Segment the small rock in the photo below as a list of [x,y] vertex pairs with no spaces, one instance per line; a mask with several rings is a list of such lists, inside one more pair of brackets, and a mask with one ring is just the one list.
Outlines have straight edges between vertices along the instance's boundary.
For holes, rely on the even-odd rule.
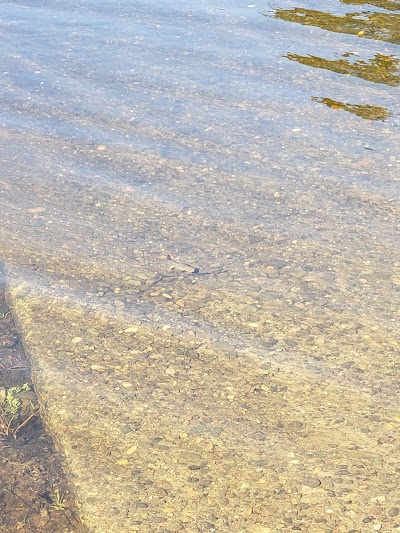
[[185,463],[191,463],[189,464],[195,463],[193,464],[199,463],[203,460],[200,454],[193,452],[187,451],[183,451],[179,456],[179,458],[180,462]]
[[309,508],[310,506],[310,505],[306,503],[301,502],[298,504],[298,508],[301,510],[305,510]]
[[345,469],[341,469],[336,472],[336,475],[343,476],[351,475],[349,471]]
[[119,459],[118,461],[117,459],[117,464],[121,466],[128,466],[130,464],[128,460],[126,459]]
[[128,455],[132,455],[135,454],[136,450],[137,452],[138,447],[139,446],[135,445],[131,447],[126,451],[127,456]]
[[167,519],[166,517],[158,516],[153,516],[155,517],[151,517],[150,520],[153,523],[163,523],[167,521]]
[[263,237],[255,235],[250,235],[249,234],[248,239],[251,244],[256,244],[263,241]]
[[233,351],[235,350],[235,346],[232,344],[222,341],[218,341],[214,343],[213,342],[212,347],[213,349],[223,351]]
[[46,209],[42,207],[33,207],[35,208],[30,208],[29,207],[28,212],[34,214],[38,214],[42,213],[46,211]]
[[127,328],[123,331],[126,333],[134,333],[138,332],[139,329],[138,326],[132,326]]
[[105,370],[105,367],[101,365],[93,364],[92,366],[91,364],[91,369],[94,370],[99,370],[97,371]]
[[303,481],[303,485],[304,485],[311,488],[315,488],[320,486],[321,484],[321,480],[317,478],[307,478]]
[[144,502],[140,501],[136,501],[138,502],[135,502],[136,507],[139,508],[148,508],[148,504]]

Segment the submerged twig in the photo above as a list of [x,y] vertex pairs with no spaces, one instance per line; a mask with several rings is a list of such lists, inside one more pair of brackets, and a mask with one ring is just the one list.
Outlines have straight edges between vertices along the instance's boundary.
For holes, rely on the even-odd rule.
[[17,438],[17,434],[33,417],[38,416],[38,411],[35,411],[17,427],[14,429],[12,433],[15,440]]

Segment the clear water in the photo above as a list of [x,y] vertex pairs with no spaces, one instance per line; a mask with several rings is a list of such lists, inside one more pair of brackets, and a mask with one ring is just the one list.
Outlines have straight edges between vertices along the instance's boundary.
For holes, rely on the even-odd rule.
[[[317,475],[306,448],[326,458],[333,443],[341,442],[333,462],[349,464],[347,451],[356,444],[381,456],[374,448],[379,435],[397,433],[395,415],[399,391],[399,338],[400,268],[399,252],[400,168],[400,7],[396,1],[294,2],[191,1],[100,1],[2,2],[0,8],[0,114],[1,258],[8,270],[14,309],[36,368],[37,387],[49,406],[48,422],[69,459],[83,515],[93,531],[102,531],[99,521],[115,531],[203,531],[206,513],[221,508],[217,495],[241,492],[235,481],[214,466],[214,498],[207,508],[200,497],[175,497],[187,489],[176,462],[160,475],[174,495],[176,506],[161,528],[147,508],[124,514],[133,489],[125,477],[124,449],[139,446],[145,432],[154,436],[161,427],[170,451],[153,450],[155,465],[179,453],[182,448],[210,451],[214,445],[226,451],[225,461],[250,487],[214,526],[220,531],[286,531],[285,505],[275,496],[258,516],[245,510],[259,504],[249,460],[267,453],[272,466],[262,472],[272,493],[281,467],[301,456],[295,475],[287,465],[287,476]],[[301,420],[302,430],[294,426],[278,446],[254,439],[258,411],[279,434],[279,419]],[[329,515],[325,527],[344,532],[363,523],[364,512],[357,508],[354,515]],[[125,448],[119,430],[132,419],[135,402],[145,403],[142,430],[129,432]],[[378,490],[372,469],[353,498],[361,508]],[[192,416],[213,420],[226,434],[184,430]],[[278,370],[264,397],[258,376],[270,365]],[[309,532],[318,530],[313,512],[303,511]],[[394,467],[390,462],[378,468],[382,484]],[[156,400],[153,391],[161,376],[170,378]],[[117,450],[115,471],[106,463],[107,450]],[[188,371],[190,353],[208,353]],[[84,469],[89,453],[96,458],[89,479]],[[337,505],[318,494],[314,508]],[[103,490],[115,479],[124,496]],[[376,416],[374,428],[366,430],[365,416]],[[143,457],[131,467],[152,470]],[[245,414],[235,420],[238,396]],[[118,509],[113,515],[101,516],[101,507]],[[394,441],[388,439],[383,454],[390,456]],[[198,268],[194,274],[170,259]],[[123,331],[138,328],[127,342]],[[330,430],[324,441],[319,424]],[[168,498],[158,509],[174,507]],[[83,437],[90,450],[76,446]],[[182,410],[182,417],[172,415],[174,407]],[[107,427],[107,444],[99,443]],[[305,447],[303,431],[311,435]]]

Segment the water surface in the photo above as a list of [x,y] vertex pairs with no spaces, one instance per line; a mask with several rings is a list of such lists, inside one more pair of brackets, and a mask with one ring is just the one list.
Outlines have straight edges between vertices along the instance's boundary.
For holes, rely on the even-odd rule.
[[92,531],[285,531],[297,525],[307,531],[358,531],[370,523],[391,531],[396,527],[395,452],[398,431],[400,262],[399,257],[400,69],[399,4],[392,1],[352,1],[255,3],[236,1],[101,1],[1,2],[0,111],[1,258],[8,268],[11,300],[36,370],[36,383],[49,426],[65,454],[84,519]]

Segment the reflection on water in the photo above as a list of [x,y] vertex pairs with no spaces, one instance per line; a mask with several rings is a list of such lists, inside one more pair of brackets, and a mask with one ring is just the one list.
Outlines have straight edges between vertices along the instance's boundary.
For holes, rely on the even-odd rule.
[[340,0],[340,2],[345,4],[352,5],[360,5],[373,6],[379,8],[385,9],[389,11],[397,11],[400,9],[399,0],[367,0],[369,1],[361,0]]
[[338,33],[358,35],[366,38],[386,41],[391,43],[400,44],[400,14],[396,14],[375,12],[348,13],[343,16],[336,15],[325,12],[303,8],[294,8],[289,10],[283,9],[277,9],[275,12],[275,17],[286,21],[307,25],[315,26],[327,30]]
[[[314,26],[337,33],[354,35],[360,38],[364,37],[378,41],[385,41],[396,44],[400,43],[400,14],[365,11],[340,15],[299,7],[289,9],[278,8],[273,13],[274,18],[306,26]],[[288,59],[315,68],[328,70],[336,73],[354,76],[370,82],[392,86],[400,85],[400,60],[396,55],[377,52],[368,60],[356,58],[358,54],[353,52],[346,52],[341,55],[345,57],[350,57],[354,59],[329,59],[314,55],[304,55],[297,53],[289,52],[283,55]],[[332,109],[342,109],[365,119],[385,121],[394,113],[381,106],[370,104],[345,104],[329,97],[315,98],[311,100],[322,102]],[[364,2],[357,0],[339,0],[343,3],[350,4],[368,4],[380,8],[394,11],[400,8],[398,3],[387,1]]]
[[364,105],[360,105],[345,103],[333,100],[329,98],[324,98],[312,97],[311,100],[322,103],[332,109],[339,110],[347,111],[365,119],[370,120],[379,120],[383,121],[387,119],[391,114],[385,109],[381,107],[376,106]]
[[400,84],[400,73],[399,66],[400,60],[393,56],[387,56],[380,54],[376,54],[373,59],[367,61],[360,59],[353,61],[345,59],[329,60],[324,58],[313,56],[302,56],[298,54],[289,53],[284,56],[289,59],[305,65],[328,70],[342,74],[351,75],[371,82],[385,84],[391,86],[396,86]]

